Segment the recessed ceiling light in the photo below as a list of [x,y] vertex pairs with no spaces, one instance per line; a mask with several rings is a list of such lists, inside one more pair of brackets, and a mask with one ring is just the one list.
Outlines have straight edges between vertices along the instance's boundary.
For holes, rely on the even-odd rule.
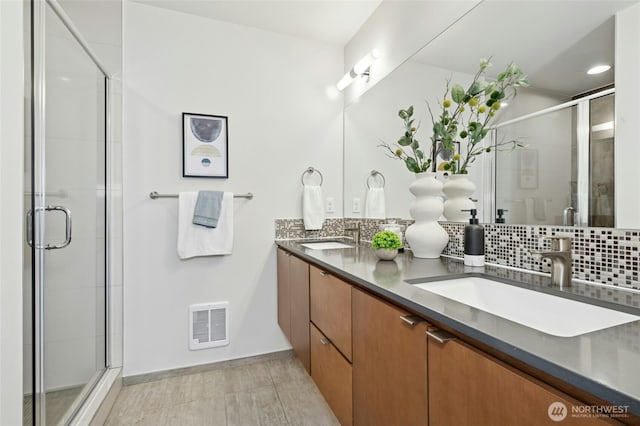
[[612,67],[609,65],[596,65],[588,70],[587,73],[587,74],[592,75],[599,74],[609,70]]

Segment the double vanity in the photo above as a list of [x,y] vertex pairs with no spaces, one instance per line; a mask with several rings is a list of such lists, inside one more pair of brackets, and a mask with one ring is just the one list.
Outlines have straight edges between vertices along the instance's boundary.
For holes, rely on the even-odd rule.
[[342,425],[371,425],[552,424],[558,421],[569,424],[639,424],[640,407],[640,293],[577,282],[559,290],[548,276],[499,267],[468,268],[454,258],[416,259],[408,250],[393,261],[378,261],[371,247],[330,240],[318,244],[305,241],[279,240],[278,245],[278,321],[297,355],[315,382]]

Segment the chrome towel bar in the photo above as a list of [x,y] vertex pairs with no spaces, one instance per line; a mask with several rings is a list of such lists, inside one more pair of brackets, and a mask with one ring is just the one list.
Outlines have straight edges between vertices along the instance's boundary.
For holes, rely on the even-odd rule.
[[[149,197],[154,200],[160,198],[177,198],[179,194],[161,194],[156,191],[152,191],[151,193],[150,191]],[[246,198],[250,200],[253,199],[254,195],[251,192],[244,194],[234,194],[234,198]]]

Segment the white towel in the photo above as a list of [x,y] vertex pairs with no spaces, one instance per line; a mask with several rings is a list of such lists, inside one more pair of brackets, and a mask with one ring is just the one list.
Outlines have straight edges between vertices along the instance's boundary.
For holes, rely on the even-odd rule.
[[222,255],[231,254],[233,243],[233,223],[234,215],[233,192],[224,192],[217,228],[207,228],[192,223],[198,192],[180,192],[179,197],[177,252],[180,258],[185,259],[199,256]]
[[320,185],[305,185],[303,188],[302,205],[304,226],[306,230],[321,230],[325,219],[322,191]]
[[385,202],[385,197],[384,188],[369,188],[366,195],[366,200],[365,204],[364,213],[365,218],[378,219],[386,219]]
[[547,202],[544,198],[536,197],[526,198],[525,203],[527,211],[528,223],[530,221],[543,222],[547,220]]

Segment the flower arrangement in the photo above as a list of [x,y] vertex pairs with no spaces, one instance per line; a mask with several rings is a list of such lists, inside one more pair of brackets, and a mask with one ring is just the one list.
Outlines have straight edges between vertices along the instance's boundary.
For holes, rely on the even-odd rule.
[[441,109],[440,115],[436,118],[427,102],[432,125],[431,145],[429,155],[425,154],[415,136],[418,128],[413,117],[413,106],[401,110],[397,113],[404,122],[405,131],[394,147],[383,141],[381,145],[389,151],[390,157],[402,160],[409,171],[416,173],[428,171],[431,166],[435,167],[431,160],[441,152],[455,153],[454,143],[459,140],[467,141],[466,152],[454,154],[451,160],[442,164],[441,168],[455,174],[466,174],[470,164],[474,162],[478,155],[509,144],[513,149],[523,145],[515,140],[498,142],[492,147],[486,147],[481,143],[491,129],[490,125],[496,113],[507,100],[515,97],[517,87],[528,87],[528,80],[519,66],[512,63],[491,82],[485,81],[486,70],[492,65],[487,59],[481,59],[479,69],[466,91],[459,83],[451,85],[451,81],[447,79],[443,100],[438,102]]
[[373,238],[371,245],[373,249],[385,249],[394,250],[398,249],[402,247],[402,243],[399,237],[395,232],[389,230],[385,230],[376,233]]

